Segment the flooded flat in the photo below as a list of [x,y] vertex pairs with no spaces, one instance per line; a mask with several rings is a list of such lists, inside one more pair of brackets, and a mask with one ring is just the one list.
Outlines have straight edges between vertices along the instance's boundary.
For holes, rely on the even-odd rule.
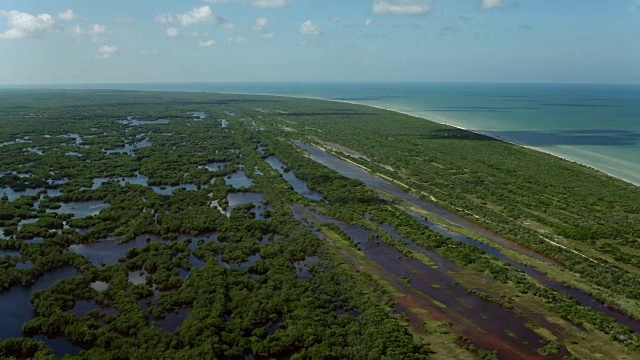
[[125,144],[124,148],[112,149],[105,149],[106,154],[126,154],[131,156],[135,156],[135,150],[148,147],[152,145],[152,142],[147,138],[139,141],[131,144]]
[[[350,178],[359,180],[368,185],[391,194],[410,203],[415,206],[445,219],[456,225],[470,229],[499,243],[509,249],[543,260],[554,263],[556,262],[518,244],[494,234],[483,228],[459,216],[439,207],[433,203],[420,199],[404,191],[395,185],[375,176],[356,166],[333,156],[316,147],[297,142],[295,143],[309,152],[312,159]],[[497,248],[447,230],[443,226],[429,221],[416,214],[409,212],[411,216],[433,230],[454,240],[474,246],[508,263],[529,275],[541,283],[555,290],[571,295],[583,305],[615,319],[621,323],[628,326],[635,332],[640,332],[640,321],[635,319],[607,306],[588,294],[580,290],[568,287],[551,279],[539,271],[521,264],[505,255]]]
[[196,120],[202,120],[210,115],[206,113],[199,111],[190,111],[186,113],[190,115],[192,115],[195,119]]
[[94,178],[91,189],[94,190],[98,189],[101,185],[107,182],[112,181],[116,182],[120,185],[123,186],[127,184],[148,186],[148,177],[143,175],[136,172],[134,176],[130,177],[104,177]]
[[234,209],[239,206],[245,204],[253,204],[253,207],[251,211],[255,214],[255,218],[259,220],[264,220],[264,211],[270,209],[270,206],[264,204],[264,199],[263,195],[258,193],[252,192],[243,192],[241,193],[231,193],[227,195],[228,203],[228,207],[225,214],[229,217]]
[[19,251],[15,250],[10,250],[0,249],[0,257],[20,257],[21,255]]
[[96,201],[76,202],[60,203],[60,208],[56,209],[47,209],[46,212],[52,212],[60,214],[68,213],[73,214],[73,218],[82,218],[95,215],[101,211],[109,206],[109,204],[101,201],[95,200]]
[[138,285],[145,284],[147,275],[150,275],[145,271],[132,271],[128,273],[128,280],[134,285]]
[[270,156],[264,159],[271,167],[279,172],[283,177],[293,188],[295,192],[311,200],[318,201],[322,201],[323,197],[321,193],[314,191],[309,189],[305,181],[297,177],[292,171],[288,171],[286,166],[275,156]]
[[167,196],[172,194],[174,190],[179,189],[183,189],[187,191],[196,191],[198,190],[198,186],[194,184],[183,184],[181,185],[173,186],[169,185],[151,186],[150,186],[154,192],[158,194]]
[[249,187],[253,185],[253,180],[247,177],[243,171],[238,171],[234,173],[225,177],[224,180],[227,185],[231,186],[236,189],[239,189],[245,187]]
[[129,249],[136,248],[140,248],[145,246],[150,242],[159,242],[168,243],[168,241],[164,240],[159,236],[155,235],[139,235],[134,240],[124,243],[120,243],[113,239],[108,239],[97,243],[81,244],[74,244],[69,246],[68,251],[84,256],[96,267],[107,266],[117,264],[119,259],[125,256]]
[[171,333],[175,332],[178,328],[182,324],[189,314],[190,311],[187,309],[180,309],[174,313],[170,313],[166,314],[164,318],[155,320],[156,325],[163,330],[167,332]]
[[151,121],[142,120],[138,120],[138,117],[134,116],[129,116],[128,115],[127,120],[118,120],[117,122],[122,124],[134,126],[147,125],[169,124],[169,120],[167,119],[159,119]]
[[[495,303],[486,301],[474,294],[470,294],[445,272],[414,259],[406,258],[397,249],[382,242],[371,242],[367,239],[372,232],[357,225],[351,225],[311,211],[295,204],[292,208],[296,217],[300,220],[304,217],[310,218],[312,223],[317,221],[336,225],[358,244],[360,249],[368,259],[378,264],[382,270],[384,278],[407,295],[398,301],[399,305],[411,303],[404,310],[408,313],[413,307],[429,311],[431,318],[438,320],[447,320],[453,323],[452,328],[456,333],[465,337],[480,348],[496,349],[501,358],[510,359],[520,358],[535,359],[560,359],[569,353],[563,347],[558,353],[548,356],[541,356],[536,350],[545,343],[541,337],[526,325],[530,321],[545,323],[544,319],[534,317],[530,314],[526,317],[515,313]],[[455,264],[449,263],[448,268],[455,268]],[[448,262],[444,257],[438,260]],[[413,324],[419,326],[423,324]]]
[[74,345],[64,338],[57,337],[55,338],[49,338],[43,335],[39,335],[34,337],[35,340],[41,341],[47,345],[53,352],[57,358],[63,358],[64,355],[68,354],[74,356],[78,354],[81,350],[81,348]]
[[215,172],[223,170],[228,164],[228,162],[213,162],[205,165],[199,166],[197,167],[202,168],[212,172]]
[[104,307],[97,304],[92,300],[89,301],[85,300],[80,300],[75,303],[74,307],[68,311],[79,317],[83,317],[88,313],[93,310],[97,310],[101,313],[108,314],[113,317],[117,317],[119,313],[118,310],[110,307]]
[[301,261],[294,262],[294,264],[298,278],[303,279],[307,279],[313,277],[309,270],[313,267],[318,264],[319,260],[318,256],[310,256]]
[[330,168],[344,176],[349,178],[358,180],[376,189],[383,191],[437,216],[455,225],[469,229],[481,235],[499,243],[509,249],[529,255],[540,260],[548,262],[557,265],[557,262],[512,241],[493,233],[474,223],[452,212],[442,208],[432,202],[417,197],[407,192],[400,187],[372,174],[357,166],[336,157],[316,147],[299,142],[294,143],[308,152],[311,159]]
[[14,191],[12,188],[8,187],[2,187],[4,188],[0,188],[0,198],[6,196],[10,202],[12,202],[19,198],[23,196],[33,196],[37,195],[40,191],[44,190],[43,188],[39,188],[27,189],[23,191]]
[[64,267],[49,272],[43,275],[31,286],[15,285],[8,290],[0,293],[0,325],[0,340],[11,337],[20,337],[22,334],[22,324],[32,318],[34,311],[30,300],[33,293],[38,290],[47,288],[53,285],[56,281],[82,275],[79,271],[72,267]]

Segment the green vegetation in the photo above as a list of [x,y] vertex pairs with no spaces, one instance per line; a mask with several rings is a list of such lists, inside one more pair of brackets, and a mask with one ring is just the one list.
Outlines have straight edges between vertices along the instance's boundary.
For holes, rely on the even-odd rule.
[[[412,273],[394,273],[368,258],[362,242],[391,246],[401,255],[388,261],[411,259],[438,270],[438,263],[428,252],[449,258],[456,267],[445,273],[475,301],[487,301],[531,320],[538,333],[549,334],[545,343],[521,345],[532,354],[586,354],[591,340],[605,345],[608,356],[638,355],[640,338],[626,327],[561,293],[542,285],[524,273],[477,248],[435,233],[358,180],[348,179],[306,157],[291,141],[341,144],[366,156],[351,160],[433,196],[442,205],[502,235],[553,258],[584,279],[598,296],[607,300],[614,294],[636,302],[640,299],[637,261],[640,257],[640,189],[588,169],[546,155],[445,126],[374,108],[310,100],[197,93],[102,91],[0,91],[0,187],[9,193],[0,202],[0,226],[6,239],[0,241],[0,288],[8,301],[19,286],[27,287],[55,269],[74,267],[80,276],[62,278],[53,285],[34,292],[30,299],[37,316],[18,325],[23,337],[1,335],[0,357],[52,358],[56,347],[33,339],[64,338],[77,349],[76,359],[225,358],[359,359],[500,358],[500,352],[455,337],[462,322],[443,320],[407,300],[414,296],[425,298],[443,288],[435,283],[419,290]],[[275,155],[311,189],[323,194],[323,201],[308,200],[262,159]],[[338,225],[296,214],[296,205],[372,233],[364,239],[354,238]],[[88,209],[79,217],[62,210],[88,203],[102,206],[99,212]],[[540,235],[594,258],[599,264],[541,240]],[[564,332],[533,316],[538,313],[557,318]],[[429,302],[454,320],[453,307],[433,299]],[[386,224],[411,244],[381,229]],[[487,288],[474,288],[468,278],[487,284]],[[189,110],[207,113],[202,120],[189,114]],[[633,313],[638,302],[623,310]]]

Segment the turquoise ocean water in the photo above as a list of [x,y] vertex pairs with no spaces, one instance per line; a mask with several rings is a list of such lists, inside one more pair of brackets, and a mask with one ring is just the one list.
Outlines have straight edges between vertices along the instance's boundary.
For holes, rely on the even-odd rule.
[[[640,85],[587,84],[511,84],[447,83],[207,83],[179,84],[125,84],[79,85],[74,87],[91,88],[113,88],[128,89],[205,91],[300,96],[345,101],[382,107],[415,115],[439,122],[453,125],[495,136],[560,156],[589,166],[636,184],[640,186]],[[65,84],[64,88],[75,88]]]

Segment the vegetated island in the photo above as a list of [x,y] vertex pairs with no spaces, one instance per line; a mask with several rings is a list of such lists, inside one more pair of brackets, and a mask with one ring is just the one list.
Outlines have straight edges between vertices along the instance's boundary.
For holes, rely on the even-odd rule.
[[283,97],[188,93],[119,91],[9,90],[0,92],[0,229],[0,302],[0,354],[3,358],[158,359],[226,358],[231,359],[493,359],[637,358],[640,354],[640,188],[578,164],[478,134],[389,111],[345,103]]

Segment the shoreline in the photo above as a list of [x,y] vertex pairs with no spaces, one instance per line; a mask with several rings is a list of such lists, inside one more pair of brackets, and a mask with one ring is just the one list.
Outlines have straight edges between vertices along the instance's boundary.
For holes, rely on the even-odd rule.
[[[428,117],[386,106],[370,104],[356,101],[331,99],[317,96],[310,96],[256,92],[243,92],[203,90],[182,90],[160,89],[129,89],[109,88],[108,90],[117,90],[178,92],[192,92],[234,95],[248,95],[278,97],[284,97],[300,99],[327,101],[361,106],[365,106],[401,114],[422,120],[426,120],[435,123],[448,126],[462,130],[489,137],[512,145],[521,147],[553,156],[572,163],[581,165],[626,183],[635,187],[640,187],[640,181],[637,182],[619,175],[600,169],[593,165],[577,159],[549,150],[517,142],[516,141],[478,130],[471,129],[458,124],[455,124],[445,119],[434,120]],[[85,90],[106,90],[106,88],[86,88]],[[73,87],[69,90],[76,90]],[[40,89],[46,89],[45,87]]]
[[509,139],[485,132],[464,127],[464,126],[443,121],[436,121],[432,119],[409,112],[378,105],[369,104],[355,101],[330,99],[320,97],[293,95],[287,95],[267,93],[224,92],[214,91],[210,91],[213,93],[224,94],[247,95],[269,96],[278,97],[284,97],[335,102],[369,107],[401,114],[422,120],[426,120],[432,122],[471,132],[475,134],[486,136],[512,145],[521,147],[553,156],[572,163],[581,165],[593,170],[597,171],[636,187],[640,187],[640,182],[635,182],[631,180],[597,168],[594,166],[573,158],[548,150],[520,143],[513,140]]

